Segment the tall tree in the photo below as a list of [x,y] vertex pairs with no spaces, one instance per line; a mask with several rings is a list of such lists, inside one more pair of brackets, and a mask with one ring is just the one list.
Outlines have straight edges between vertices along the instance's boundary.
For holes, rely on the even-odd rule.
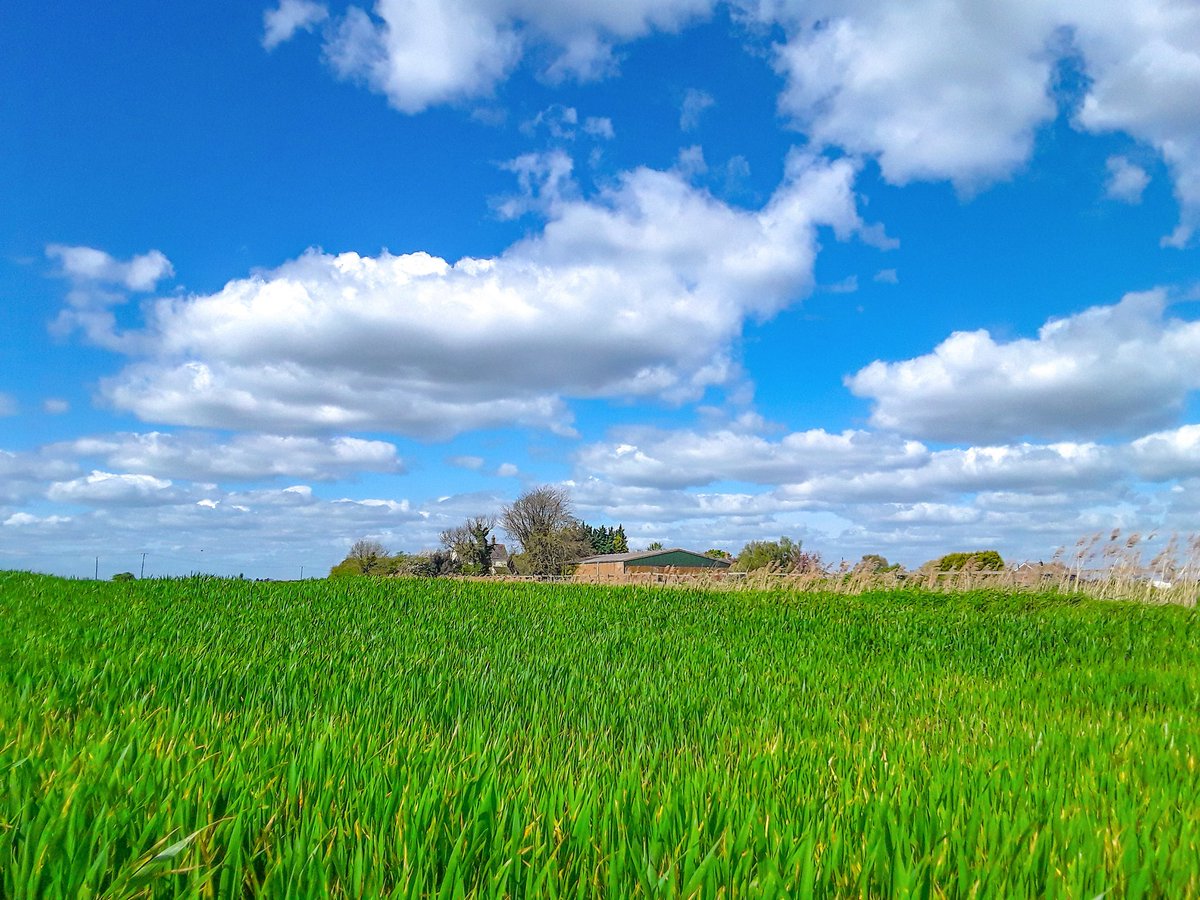
[[465,573],[484,575],[490,574],[493,542],[489,541],[489,536],[495,525],[495,518],[490,516],[476,516],[466,520],[462,525],[443,531],[440,536],[443,547],[450,552],[458,561]]
[[357,566],[361,574],[383,574],[389,561],[387,551],[379,541],[367,539],[360,539],[353,544],[345,560]]
[[500,523],[506,533],[521,546],[524,556],[524,567],[530,575],[562,575],[572,561],[590,554],[591,548],[574,516],[569,494],[562,487],[542,486],[525,492],[502,511]]

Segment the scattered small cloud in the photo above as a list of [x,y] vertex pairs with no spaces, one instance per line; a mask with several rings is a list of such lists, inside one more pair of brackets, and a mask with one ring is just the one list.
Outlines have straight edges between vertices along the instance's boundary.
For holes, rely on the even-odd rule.
[[1108,178],[1106,185],[1106,196],[1111,199],[1130,204],[1137,204],[1141,202],[1143,193],[1150,180],[1149,176],[1143,168],[1133,163],[1125,156],[1115,155],[1109,157],[1106,163]]
[[496,471],[496,475],[500,477],[516,477],[519,473],[518,467],[512,463],[507,462],[500,465]]
[[307,0],[282,0],[277,8],[268,10],[263,13],[263,21],[264,31],[261,44],[268,51],[289,40],[299,31],[312,31],[315,26],[329,19],[329,11],[323,4]]
[[680,129],[685,132],[696,130],[699,126],[702,115],[705,111],[715,105],[716,101],[708,92],[695,88],[688,88],[684,95],[681,105],[679,124]]
[[609,140],[615,138],[615,132],[611,119],[607,117],[589,117],[584,120],[583,127],[584,132],[594,137]]
[[449,465],[469,470],[476,471],[480,470],[484,465],[485,461],[481,456],[467,455],[457,455],[446,458],[446,461]]
[[19,409],[18,403],[11,395],[4,393],[0,393],[0,417],[15,415]]
[[895,285],[899,283],[897,270],[892,267],[887,269],[883,269],[877,272],[873,279],[876,283]]
[[70,404],[67,400],[58,398],[47,398],[43,403],[43,411],[48,414],[53,415],[60,415],[69,412],[70,408]]

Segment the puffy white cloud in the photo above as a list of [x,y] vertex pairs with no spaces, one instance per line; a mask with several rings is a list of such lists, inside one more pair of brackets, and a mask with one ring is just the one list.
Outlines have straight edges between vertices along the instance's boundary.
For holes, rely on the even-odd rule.
[[51,415],[61,415],[70,411],[70,404],[67,400],[59,398],[48,398],[43,401],[43,411]]
[[3,520],[3,526],[21,528],[50,528],[71,522],[73,518],[55,515],[39,516],[23,512],[17,512]]
[[265,49],[270,50],[289,40],[300,30],[311,31],[315,26],[328,19],[329,13],[325,6],[312,0],[280,0],[279,6],[264,12],[263,17],[264,32],[262,42]]
[[986,330],[954,333],[927,355],[895,363],[876,361],[845,380],[854,393],[873,400],[871,420],[876,426],[922,437],[950,441],[1010,440],[1024,436],[1054,437],[1129,434],[1168,423],[1182,411],[1188,393],[1200,386],[1200,323],[1166,317],[1167,294],[1159,290],[1129,294],[1115,305],[1094,307],[1076,315],[1048,321],[1035,337],[998,343]]
[[963,0],[918,0],[902,3],[818,0],[811,2],[763,2],[753,11],[761,20],[783,23],[788,39],[776,47],[776,65],[787,80],[779,105],[815,142],[877,157],[886,178],[894,183],[945,178],[970,191],[1009,174],[1029,157],[1036,127],[1054,117],[1057,108],[1048,88],[1056,59],[1048,44],[1058,23],[1050,4],[1028,2],[984,4]]
[[555,55],[543,73],[551,81],[572,77],[587,79],[604,76],[614,70],[613,42],[630,40],[657,30],[672,30],[709,11],[713,0],[583,0],[569,4],[545,3],[538,0],[377,0],[371,13],[352,6],[337,22],[326,40],[325,56],[339,76],[363,81],[401,111],[415,114],[433,105],[487,95],[512,71],[530,46],[549,47]]
[[[967,192],[1010,175],[1030,159],[1036,130],[1054,118],[1070,98],[1055,98],[1056,69],[1063,64],[1081,67],[1087,83],[1074,119],[1076,126],[1092,132],[1122,132],[1156,148],[1171,170],[1181,210],[1181,224],[1164,242],[1177,247],[1187,243],[1200,219],[1200,113],[1194,99],[1200,92],[1200,6],[1175,0],[1135,0],[1117,5],[1035,0],[988,4],[965,0],[912,0],[901,4],[876,0],[748,0],[742,5],[751,19],[784,28],[787,39],[776,47],[776,65],[787,80],[779,105],[817,142],[877,158],[887,179],[895,183],[948,179]],[[1133,196],[1138,174],[1130,168],[1119,188],[1125,197]]]
[[53,244],[46,247],[46,255],[59,263],[62,275],[77,283],[115,286],[131,291],[143,292],[152,291],[159,281],[174,274],[172,264],[161,251],[152,250],[144,254],[136,255],[126,261],[120,261],[103,251],[90,247]]
[[330,481],[364,472],[401,472],[403,467],[395,446],[389,442],[348,437],[322,438],[253,434],[235,436],[225,442],[206,434],[191,432],[172,434],[149,431],[81,439],[56,447],[77,457],[100,457],[108,467],[170,478],[206,481],[243,481],[285,476]]
[[1150,180],[1146,171],[1123,156],[1115,155],[1108,158],[1106,165],[1108,179],[1105,189],[1108,198],[1132,204],[1140,203],[1144,191]]
[[[1180,226],[1163,242],[1174,247],[1187,245],[1200,219],[1200,114],[1193,99],[1200,90],[1200,7],[1178,0],[1134,0],[1116,5],[1062,0],[1020,0],[989,4],[968,0],[730,0],[734,16],[768,34],[784,34],[773,50],[774,64],[786,80],[778,105],[814,143],[877,159],[887,179],[900,185],[915,180],[949,180],[968,193],[1010,176],[1030,160],[1037,130],[1066,110],[1078,128],[1092,132],[1122,132],[1156,149],[1170,170],[1181,209]],[[553,60],[541,72],[549,80],[602,77],[616,71],[614,45],[658,31],[673,31],[711,15],[716,0],[584,0],[572,3],[546,3],[536,0],[378,0],[370,13],[353,6],[328,29],[323,53],[337,74],[364,82],[402,112],[415,113],[434,105],[489,95],[534,47]],[[301,0],[287,0],[267,16],[277,15],[280,41],[324,8]],[[1057,89],[1062,66],[1083,70],[1084,88],[1078,103]],[[693,128],[708,96],[693,88],[684,100],[680,127]]]
[[44,492],[46,483],[50,480],[67,478],[78,473],[78,466],[58,456],[38,451],[30,452],[13,452],[0,449],[0,505],[21,503]]
[[1156,148],[1171,171],[1181,211],[1180,225],[1163,243],[1180,248],[1189,242],[1200,220],[1200,105],[1194,101],[1200,94],[1200,5],[1174,0],[1131,0],[1116,6],[1072,4],[1074,35],[1089,80],[1087,92],[1076,118],[1081,127],[1096,132],[1124,132]]
[[189,497],[190,489],[176,487],[172,481],[144,474],[112,473],[95,470],[86,476],[66,481],[53,482],[46,491],[46,497],[55,502],[111,507],[116,506],[136,507],[175,504]]
[[62,336],[77,330],[82,331],[91,342],[109,349],[118,350],[127,349],[128,337],[116,333],[116,320],[111,308],[129,301],[129,292],[147,292],[153,290],[159,281],[175,274],[170,261],[157,249],[122,261],[101,250],[84,246],[54,245],[46,247],[46,255],[59,263],[59,274],[70,281],[71,287],[67,294],[68,308],[64,309],[52,325],[50,330]]
[[685,92],[681,107],[679,126],[682,131],[691,131],[697,129],[703,112],[715,104],[715,100],[708,92],[695,88],[688,88]]
[[888,243],[879,229],[866,226],[857,212],[853,187],[856,165],[792,152],[784,181],[764,208],[754,211],[727,206],[675,173],[641,169],[626,173],[596,199],[555,200],[544,230],[491,259],[464,259],[454,264],[419,252],[405,256],[309,253],[272,271],[230,282],[217,294],[160,299],[150,308],[146,330],[137,334],[140,358],[101,385],[108,402],[152,422],[281,432],[383,430],[430,437],[513,423],[569,431],[568,397],[656,397],[679,403],[738,376],[732,350],[747,318],[766,319],[810,291],[819,227],[829,226],[838,237]]
[[835,435],[820,429],[791,433],[776,441],[748,432],[722,429],[709,432],[648,430],[629,433],[616,443],[592,444],[582,449],[576,459],[581,468],[616,483],[668,488],[704,485],[719,481],[742,481],[763,484],[797,483],[821,472],[862,469],[865,465],[889,470],[919,466],[929,461],[931,452],[918,442],[888,435],[852,430]]
[[1133,441],[1130,447],[1134,468],[1140,477],[1154,481],[1165,481],[1175,479],[1200,477],[1200,425],[1186,425],[1177,429],[1150,434]]

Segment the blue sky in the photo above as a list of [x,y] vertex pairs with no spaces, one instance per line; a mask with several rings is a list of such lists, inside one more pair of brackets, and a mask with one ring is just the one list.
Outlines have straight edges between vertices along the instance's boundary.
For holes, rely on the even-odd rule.
[[950,550],[994,547],[1012,559],[1042,559],[1098,530],[1167,534],[1194,531],[1200,484],[1200,256],[1200,11],[1192,4],[1145,0],[1124,4],[920,0],[900,6],[872,0],[591,0],[559,7],[516,0],[383,0],[367,7],[302,0],[221,8],[131,2],[59,16],[19,0],[0,13],[0,328],[0,565],[87,576],[140,568],[157,575],[198,570],[275,577],[325,572],[359,536],[418,551],[470,514],[495,512],[529,485],[565,484],[586,521],[624,524],[633,542],[728,548],[786,533],[835,562],[874,551],[911,565]]

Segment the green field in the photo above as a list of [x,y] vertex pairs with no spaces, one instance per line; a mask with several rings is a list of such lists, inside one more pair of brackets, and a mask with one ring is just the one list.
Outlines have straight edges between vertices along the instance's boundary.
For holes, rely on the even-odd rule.
[[1200,614],[1198,610],[985,591],[953,595],[909,591],[849,596],[391,579],[269,584],[199,578],[112,584],[0,572],[0,897],[179,896],[619,897],[642,896],[1200,897]]

